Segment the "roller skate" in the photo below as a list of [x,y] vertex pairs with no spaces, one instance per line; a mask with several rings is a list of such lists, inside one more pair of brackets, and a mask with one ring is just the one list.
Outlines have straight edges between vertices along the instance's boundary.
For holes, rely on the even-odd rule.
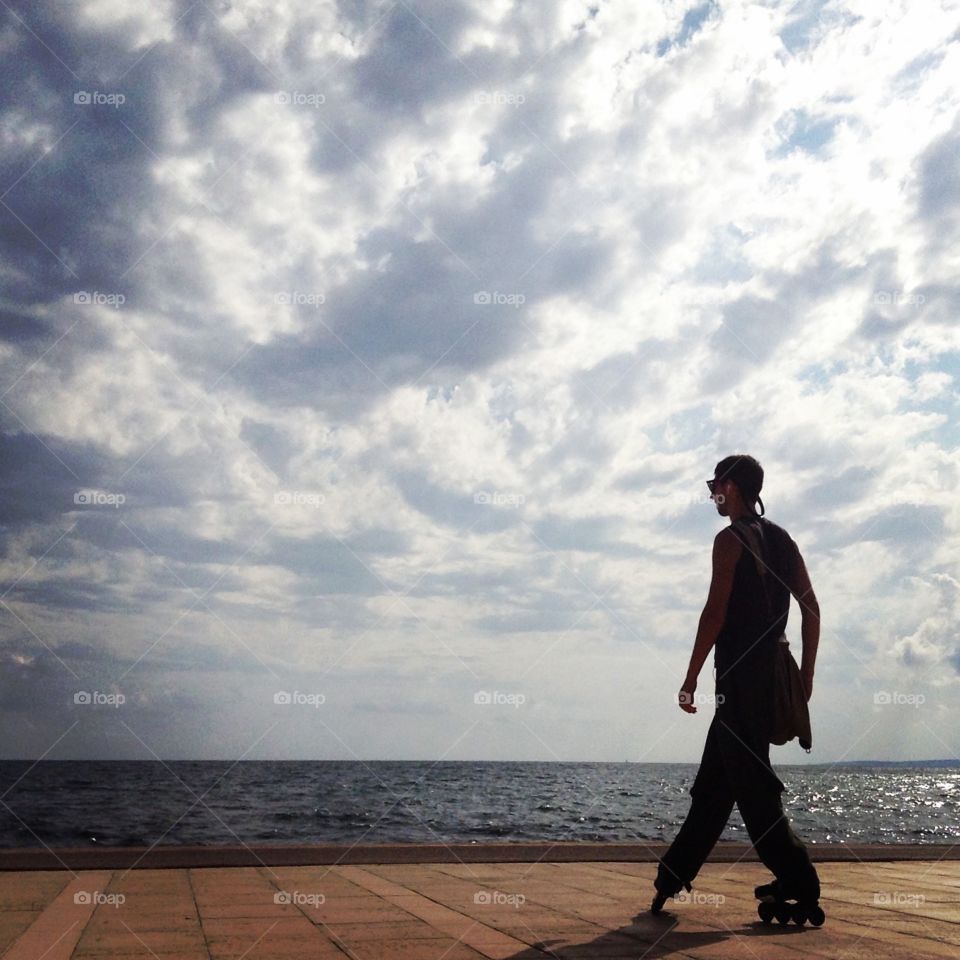
[[755,896],[758,900],[758,915],[763,924],[768,925],[775,919],[780,925],[786,925],[792,920],[797,925],[802,927],[807,921],[814,927],[821,927],[825,920],[825,914],[817,899],[797,898],[785,892],[778,880],[755,888]]

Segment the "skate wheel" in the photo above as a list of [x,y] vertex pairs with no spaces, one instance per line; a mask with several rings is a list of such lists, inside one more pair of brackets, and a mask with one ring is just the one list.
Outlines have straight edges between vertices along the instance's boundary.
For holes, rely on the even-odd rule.
[[765,925],[769,925],[772,923],[774,916],[774,908],[773,904],[764,902],[758,905],[758,914],[761,920]]
[[791,909],[791,917],[794,923],[798,926],[804,926],[807,919],[807,912],[804,907],[797,905]]
[[780,906],[775,913],[776,919],[779,924],[784,925],[788,924],[790,921],[792,912],[788,906]]
[[820,906],[814,906],[809,909],[808,916],[811,926],[818,927],[822,926],[825,921],[825,914],[823,910]]

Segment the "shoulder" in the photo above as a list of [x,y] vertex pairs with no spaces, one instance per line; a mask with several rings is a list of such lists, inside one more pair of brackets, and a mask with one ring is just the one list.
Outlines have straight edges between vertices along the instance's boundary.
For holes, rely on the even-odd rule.
[[785,557],[788,563],[792,565],[800,555],[799,547],[787,530],[783,527],[765,518],[760,518],[763,525],[764,534],[768,543],[772,543],[777,550]]
[[791,545],[795,548],[796,544],[792,537],[786,529],[774,522],[763,517],[758,519],[760,519],[765,533],[775,539]]
[[738,533],[731,525],[718,532],[714,540],[713,547],[714,556],[720,560],[736,560],[742,550],[743,545]]

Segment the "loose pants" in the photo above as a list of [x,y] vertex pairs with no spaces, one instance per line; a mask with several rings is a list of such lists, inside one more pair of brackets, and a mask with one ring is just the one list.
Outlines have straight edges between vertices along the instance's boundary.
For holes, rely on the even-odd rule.
[[780,882],[789,896],[817,899],[820,894],[819,878],[805,847],[793,831],[783,811],[781,794],[785,788],[773,770],[769,758],[769,744],[761,727],[751,731],[734,710],[717,709],[708,732],[700,767],[690,791],[692,802],[688,815],[677,836],[660,863],[655,885],[659,892],[672,896],[693,881],[721,834],[736,802],[758,857]]

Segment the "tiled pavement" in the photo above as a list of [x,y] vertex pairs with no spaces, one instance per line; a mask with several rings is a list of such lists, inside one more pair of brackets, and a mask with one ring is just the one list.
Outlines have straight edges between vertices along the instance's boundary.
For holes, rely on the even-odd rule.
[[366,960],[446,960],[562,957],[647,958],[676,957],[796,960],[804,956],[851,959],[960,957],[960,860],[916,860],[908,862],[818,862],[828,922],[820,928],[759,924],[752,887],[770,878],[758,863],[708,863],[699,876],[690,901],[669,904],[661,918],[647,914],[656,864],[634,862],[428,863],[15,872],[0,873],[0,955],[5,960],[317,960],[348,957]]

